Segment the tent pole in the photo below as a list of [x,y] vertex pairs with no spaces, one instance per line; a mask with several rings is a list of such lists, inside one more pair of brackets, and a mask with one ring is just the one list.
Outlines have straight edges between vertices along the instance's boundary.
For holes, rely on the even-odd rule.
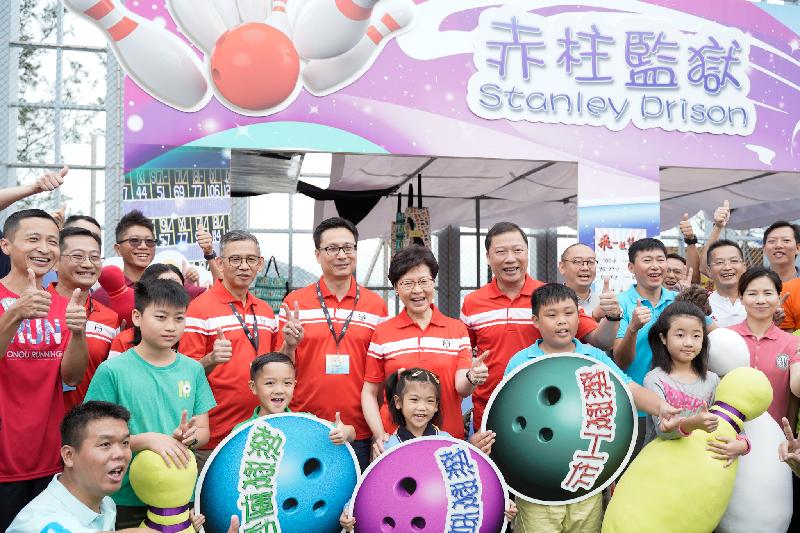
[[476,236],[476,287],[479,288],[482,286],[481,273],[481,264],[480,259],[481,255],[480,250],[481,241],[480,230],[481,225],[480,216],[480,198],[475,198],[475,214]]

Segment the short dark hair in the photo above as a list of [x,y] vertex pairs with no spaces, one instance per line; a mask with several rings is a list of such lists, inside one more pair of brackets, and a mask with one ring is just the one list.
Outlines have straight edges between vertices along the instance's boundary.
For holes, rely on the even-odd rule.
[[653,238],[643,238],[633,242],[628,249],[629,262],[634,264],[637,253],[653,250],[658,250],[662,251],[666,258],[667,252],[666,248],[661,240]]
[[393,287],[399,280],[411,269],[421,265],[427,265],[433,278],[436,279],[439,269],[438,263],[430,249],[424,246],[417,244],[412,244],[398,251],[391,260],[388,273],[388,278]]
[[59,246],[61,251],[63,252],[66,246],[66,240],[71,237],[80,236],[92,238],[102,250],[102,243],[100,237],[96,234],[87,229],[79,227],[66,227],[60,231],[59,238]]
[[534,290],[531,297],[531,304],[532,314],[537,316],[540,309],[543,305],[547,305],[567,300],[572,300],[578,307],[578,298],[576,292],[568,286],[558,283],[547,283]]
[[98,227],[102,232],[102,227],[100,223],[93,217],[88,215],[75,214],[68,216],[64,223],[62,227],[66,228],[70,226],[76,222],[81,220],[86,221]]
[[254,242],[260,254],[260,245],[256,236],[248,232],[240,230],[231,230],[223,235],[220,240],[220,254],[222,254],[226,245],[232,242],[247,241]]
[[328,230],[338,228],[342,228],[346,229],[352,233],[357,244],[359,236],[356,226],[350,221],[344,218],[338,217],[333,217],[322,221],[322,222],[313,229],[313,238],[314,244],[317,249],[320,247],[322,233]]
[[707,263],[711,264],[711,253],[715,250],[722,247],[728,246],[736,248],[739,253],[741,259],[744,260],[744,255],[742,250],[738,243],[728,239],[721,239],[714,242],[708,246],[706,253],[706,257]]
[[439,424],[441,419],[441,388],[438,376],[430,371],[419,367],[414,367],[399,373],[395,372],[391,373],[386,381],[385,390],[387,406],[393,422],[398,426],[404,426],[406,422],[401,410],[395,406],[394,396],[398,396],[402,400],[408,383],[412,382],[425,383],[429,383],[433,385],[436,392],[435,394],[438,408],[431,421],[434,424]]
[[706,323],[706,317],[701,309],[689,301],[674,301],[664,309],[648,333],[648,340],[652,353],[652,362],[653,368],[660,368],[667,372],[671,371],[673,363],[666,346],[659,336],[663,335],[666,339],[672,319],[682,316],[694,317],[700,322],[703,332],[702,349],[692,361],[692,367],[704,381],[708,368],[708,335]]
[[188,305],[190,300],[188,293],[183,286],[172,280],[158,279],[154,279],[144,282],[140,282],[136,284],[134,296],[134,308],[141,313],[151,304],[166,304],[170,307],[185,309]]
[[54,218],[47,212],[41,209],[24,209],[12,213],[5,221],[3,227],[3,236],[7,239],[12,239],[19,227],[22,220],[30,218],[40,218],[50,220],[58,229],[58,224]]
[[796,244],[800,244],[800,227],[785,220],[780,220],[782,221],[777,221],[772,224],[764,231],[763,238],[763,244],[767,241],[769,234],[773,231],[780,228],[787,227],[792,229],[793,234]]
[[687,264],[687,262],[685,258],[679,254],[675,253],[670,253],[666,255],[667,260],[668,259],[675,259],[681,261],[685,267]]
[[123,235],[130,227],[137,226],[141,226],[147,228],[155,236],[155,228],[151,219],[147,217],[139,210],[132,210],[123,216],[118,223],[115,230],[115,236],[117,243],[119,243]]
[[125,407],[112,403],[104,401],[95,401],[93,400],[76,406],[63,418],[60,428],[62,444],[79,449],[86,437],[86,427],[93,421],[109,418],[123,421],[127,424],[130,419],[130,413]]
[[495,236],[506,233],[515,232],[519,232],[527,247],[528,243],[528,238],[524,231],[516,224],[512,222],[498,222],[491,227],[488,231],[484,242],[486,251],[488,252],[491,246],[491,242]]
[[782,289],[782,282],[779,276],[773,271],[763,266],[754,266],[745,271],[745,273],[740,277],[738,287],[739,296],[741,297],[746,290],[748,285],[755,280],[762,277],[769,278],[773,283],[778,293],[780,293]]
[[278,363],[285,364],[291,367],[293,371],[296,371],[295,367],[290,357],[280,352],[269,352],[269,353],[258,355],[252,362],[250,366],[250,379],[254,381],[262,368],[271,363]]
[[182,283],[186,282],[183,274],[179,268],[173,264],[161,263],[151,263],[144,271],[139,281],[139,283],[157,279],[163,274],[169,272],[175,273],[180,278]]

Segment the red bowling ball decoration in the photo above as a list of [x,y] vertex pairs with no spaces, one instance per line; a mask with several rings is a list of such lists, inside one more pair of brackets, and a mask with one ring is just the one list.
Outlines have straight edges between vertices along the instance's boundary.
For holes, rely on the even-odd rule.
[[275,107],[287,99],[295,89],[299,77],[300,60],[292,42],[284,33],[272,26],[264,23],[245,23],[229,30],[219,38],[211,55],[210,64],[211,77],[219,94],[232,104],[245,110],[257,111]]

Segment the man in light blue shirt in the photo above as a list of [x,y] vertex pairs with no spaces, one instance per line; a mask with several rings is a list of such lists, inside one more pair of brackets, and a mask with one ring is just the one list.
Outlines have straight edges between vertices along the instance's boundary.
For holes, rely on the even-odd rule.
[[90,401],[73,409],[64,419],[61,426],[62,443],[61,456],[64,463],[64,472],[55,475],[46,489],[21,510],[8,529],[6,533],[39,533],[44,531],[56,533],[78,533],[102,531],[113,531],[116,517],[116,505],[109,495],[118,490],[131,459],[128,423],[130,415],[126,408],[107,402]]

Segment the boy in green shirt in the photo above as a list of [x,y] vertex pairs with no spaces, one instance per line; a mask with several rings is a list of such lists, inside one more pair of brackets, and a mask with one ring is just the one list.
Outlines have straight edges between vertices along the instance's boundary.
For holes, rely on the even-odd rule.
[[[147,448],[161,455],[168,466],[182,468],[190,462],[192,448],[205,444],[210,438],[208,411],[216,405],[202,366],[196,361],[172,350],[184,331],[185,322],[184,315],[190,299],[184,288],[174,281],[157,279],[137,285],[132,321],[141,330],[141,343],[117,357],[106,361],[99,366],[87,392],[86,401],[99,400],[111,402],[124,406],[131,412],[130,429],[130,447],[134,454]],[[117,505],[116,528],[137,527],[146,515],[146,508],[133,492],[126,472],[120,490],[112,496]]]
[[[256,407],[252,416],[238,426],[266,415],[290,412],[288,407],[291,401],[296,383],[296,373],[295,368],[290,358],[284,354],[277,352],[271,352],[257,357],[251,362],[249,388],[258,397],[260,406]],[[335,424],[329,435],[332,444],[342,444],[353,441],[355,437],[355,431],[353,426],[343,424],[337,412]]]

